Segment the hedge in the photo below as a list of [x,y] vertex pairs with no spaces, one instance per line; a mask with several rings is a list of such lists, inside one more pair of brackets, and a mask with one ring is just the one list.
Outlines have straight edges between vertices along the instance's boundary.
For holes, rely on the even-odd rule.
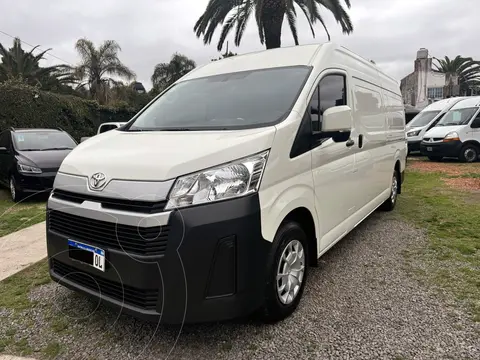
[[0,84],[0,132],[10,127],[21,128],[61,128],[69,133],[78,141],[81,137],[94,135],[101,123],[112,121],[121,122],[130,120],[135,115],[135,110],[127,107],[117,108],[102,106],[95,101],[88,100],[75,96],[63,95],[42,91],[30,86],[22,85]]

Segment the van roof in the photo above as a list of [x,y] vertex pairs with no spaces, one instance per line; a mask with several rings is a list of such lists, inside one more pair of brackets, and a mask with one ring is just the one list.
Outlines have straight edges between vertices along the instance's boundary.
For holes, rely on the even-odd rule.
[[179,81],[189,80],[214,75],[269,68],[293,66],[311,66],[316,54],[321,50],[323,55],[327,57],[331,55],[335,52],[346,53],[349,55],[355,55],[355,58],[372,67],[382,74],[387,76],[390,80],[397,81],[385,74],[375,65],[369,61],[353,53],[349,50],[332,42],[328,42],[321,44],[316,44],[293,46],[259,51],[235,56],[212,62],[197,68],[190,72]]
[[435,102],[429,105],[422,110],[427,111],[441,111],[445,109],[450,107],[456,103],[466,98],[464,97],[451,97],[453,98],[443,99]]
[[474,97],[469,97],[465,98],[457,103],[451,108],[453,109],[457,109],[475,107],[480,107],[480,96],[472,96]]

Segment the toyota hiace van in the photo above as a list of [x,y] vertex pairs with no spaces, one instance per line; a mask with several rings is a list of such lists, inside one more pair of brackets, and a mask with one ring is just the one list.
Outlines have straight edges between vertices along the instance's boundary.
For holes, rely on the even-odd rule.
[[480,155],[480,95],[473,97],[468,97],[456,103],[442,118],[436,125],[424,135],[421,145],[421,153],[434,161],[439,161],[446,157],[450,157],[457,158],[464,162],[474,162],[478,160]]
[[392,211],[401,192],[407,152],[404,108],[398,82],[386,75],[372,63],[333,43],[275,49],[231,57],[193,70],[159,95],[123,127],[97,136],[79,145],[63,162],[48,203],[47,238],[50,273],[54,280],[72,289],[92,296],[138,317],[164,323],[216,321],[257,313],[268,321],[281,320],[293,312],[301,299],[310,267],[335,244],[378,208]]

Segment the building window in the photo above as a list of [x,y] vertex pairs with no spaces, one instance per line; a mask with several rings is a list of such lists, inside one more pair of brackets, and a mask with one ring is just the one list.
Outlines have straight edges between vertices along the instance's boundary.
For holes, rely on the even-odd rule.
[[443,98],[443,87],[438,87],[434,88],[428,88],[428,98],[434,99]]

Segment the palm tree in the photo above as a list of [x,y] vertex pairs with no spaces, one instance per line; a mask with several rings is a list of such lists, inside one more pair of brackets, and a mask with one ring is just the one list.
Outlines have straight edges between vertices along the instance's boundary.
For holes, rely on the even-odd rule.
[[[314,24],[318,21],[322,24],[330,41],[330,35],[320,12],[320,8],[324,8],[330,11],[341,26],[343,33],[350,34],[353,30],[353,26],[349,16],[339,0],[210,0],[205,11],[196,22],[194,29],[197,37],[203,36],[204,44],[209,44],[217,27],[224,24],[217,47],[220,52],[229,32],[236,26],[235,35],[235,45],[239,46],[248,20],[254,11],[260,40],[268,49],[281,47],[281,36],[283,21],[286,16],[296,46],[299,42],[296,23],[297,17],[297,10],[301,10],[307,19],[313,36],[315,38]],[[351,5],[350,0],[343,0],[349,9]]]
[[466,58],[459,55],[452,60],[447,56],[443,59],[433,58],[438,62],[433,64],[435,67],[435,71],[445,74],[448,84],[446,85],[450,87],[450,96],[451,94],[451,89],[453,85],[452,77],[454,76],[458,77],[458,81],[461,90],[465,90],[472,86],[477,85],[480,81],[480,61],[475,61],[470,57]]
[[131,70],[119,60],[118,54],[122,48],[113,40],[105,40],[97,49],[90,40],[84,38],[77,41],[75,47],[81,58],[81,63],[75,68],[75,72],[78,78],[82,80],[80,87],[89,86],[91,97],[97,100],[101,103],[107,102],[107,94],[111,86],[115,85],[118,81],[111,77],[114,76],[128,80],[135,78],[135,73]]
[[169,63],[160,63],[155,66],[153,74],[151,78],[152,83],[157,92],[161,91],[169,86],[185,75],[196,67],[196,63],[184,55],[177,53],[175,53],[172,57]]
[[69,66],[65,65],[57,65],[46,67],[41,67],[39,63],[50,49],[43,51],[34,56],[34,52],[39,46],[34,46],[30,52],[25,52],[21,45],[21,40],[15,37],[12,48],[7,49],[0,43],[0,54],[1,58],[0,69],[0,81],[5,81],[10,79],[14,79],[35,86],[40,86],[47,89],[54,83],[59,86],[74,83],[75,79],[71,75]]

